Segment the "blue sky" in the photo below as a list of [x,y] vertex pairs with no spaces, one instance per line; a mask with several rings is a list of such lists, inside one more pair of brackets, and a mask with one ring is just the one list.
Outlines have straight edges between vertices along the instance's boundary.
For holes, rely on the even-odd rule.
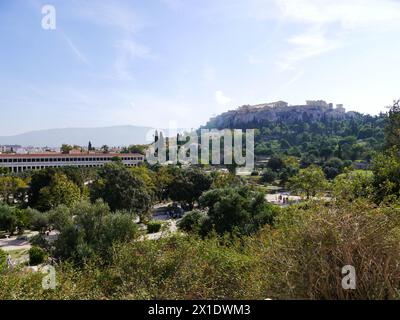
[[[206,122],[209,117],[240,105],[282,100],[297,105],[308,99],[322,99],[335,103],[343,103],[348,109],[366,113],[376,114],[400,95],[400,0],[145,0],[67,0],[0,0],[0,104],[1,118],[0,135],[9,135],[37,129],[72,127],[88,127],[131,124],[166,128],[171,121],[179,127],[196,127]],[[41,9],[44,4],[52,4],[56,10],[56,30],[44,30],[41,24],[42,16]]]

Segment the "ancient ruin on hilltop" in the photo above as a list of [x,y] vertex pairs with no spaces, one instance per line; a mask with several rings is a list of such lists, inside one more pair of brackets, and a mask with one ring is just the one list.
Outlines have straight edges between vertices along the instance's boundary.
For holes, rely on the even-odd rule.
[[335,108],[332,103],[328,103],[322,100],[307,100],[305,105],[290,105],[286,102],[282,101],[253,105],[244,105],[234,110],[231,110],[215,117],[211,118],[205,127],[222,129],[225,128],[240,128],[249,124],[260,124],[266,121],[272,121],[270,122],[281,121],[290,122],[308,119],[320,119],[324,117],[328,117],[343,118],[347,116],[352,116],[352,112],[345,113],[346,111],[342,104],[337,104]]

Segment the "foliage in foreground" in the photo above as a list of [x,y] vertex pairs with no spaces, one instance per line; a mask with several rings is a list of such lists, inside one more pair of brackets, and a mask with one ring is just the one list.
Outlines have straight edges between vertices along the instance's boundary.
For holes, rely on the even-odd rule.
[[[395,207],[378,207],[364,200],[357,200],[351,203],[337,204],[314,205],[309,209],[307,205],[289,209],[277,220],[277,228],[272,235],[267,235],[269,246],[262,254],[266,273],[272,298],[284,299],[291,298],[324,299],[390,299],[399,298],[400,276],[400,220],[399,209]],[[354,266],[356,271],[356,290],[343,290],[341,270],[346,265]]]
[[45,262],[47,255],[45,251],[41,248],[40,247],[32,246],[29,251],[29,264],[32,266],[38,265]]
[[[110,263],[105,268],[98,258],[89,259],[82,267],[75,267],[66,261],[57,267],[57,289],[44,291],[41,287],[41,274],[13,271],[0,276],[0,299],[266,299],[397,299],[400,285],[400,217],[397,207],[377,207],[366,200],[357,200],[351,204],[333,202],[328,204],[308,203],[286,209],[277,217],[274,227],[268,226],[253,236],[243,237],[211,235],[203,239],[193,236],[175,236],[155,241],[133,241],[112,246]],[[357,275],[356,290],[343,290],[341,286],[341,269],[346,264],[354,265]]]

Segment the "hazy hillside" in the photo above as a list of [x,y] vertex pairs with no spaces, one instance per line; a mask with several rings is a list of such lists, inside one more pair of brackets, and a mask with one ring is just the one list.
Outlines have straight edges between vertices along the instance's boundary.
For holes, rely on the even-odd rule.
[[93,146],[100,146],[106,144],[110,146],[119,146],[135,144],[142,144],[146,143],[146,136],[149,132],[155,130],[149,127],[127,126],[114,126],[112,127],[88,128],[76,128],[54,129],[34,131],[12,136],[0,136],[0,144],[16,144],[24,146],[30,145],[39,147],[43,146],[56,147],[61,146],[62,143],[74,144],[83,146],[87,145],[88,141],[91,141]]
[[259,156],[270,156],[280,154],[295,156],[301,158],[305,166],[315,162],[320,165],[332,158],[355,161],[360,160],[370,161],[374,151],[382,149],[384,142],[384,115],[374,116],[351,112],[339,111],[330,108],[315,106],[302,106],[270,107],[262,105],[260,106],[245,106],[224,113],[213,118],[207,123],[206,128],[237,128],[241,129],[250,128],[255,129],[255,154]]

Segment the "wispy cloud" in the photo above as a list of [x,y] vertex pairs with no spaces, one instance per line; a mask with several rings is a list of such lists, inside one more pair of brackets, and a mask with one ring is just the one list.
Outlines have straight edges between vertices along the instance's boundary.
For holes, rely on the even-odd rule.
[[222,91],[219,90],[215,92],[215,97],[216,101],[219,105],[223,105],[223,106],[228,104],[228,103],[232,102],[232,99],[226,96],[225,95]]
[[338,39],[329,38],[325,35],[323,31],[319,30],[311,30],[304,33],[296,35],[286,40],[291,46],[290,50],[278,62],[278,66],[284,71],[290,69],[292,69],[295,64],[302,61],[340,47],[342,45]]
[[280,8],[284,18],[288,18],[296,21],[317,24],[340,23],[342,28],[350,29],[365,26],[375,26],[379,23],[387,24],[396,21],[400,18],[400,5],[399,1],[393,0],[295,0],[275,0]]
[[400,2],[392,0],[300,0],[295,1],[291,0],[275,0],[280,10],[280,14],[279,19],[285,22],[289,22],[301,24],[305,31],[297,34],[287,39],[287,42],[291,45],[288,51],[277,63],[281,70],[286,70],[294,68],[294,66],[302,61],[328,52],[342,46],[348,34],[361,28],[370,28],[375,31],[386,26],[396,24],[400,26]]
[[120,2],[102,2],[98,1],[95,5],[93,2],[86,2],[78,1],[76,13],[86,21],[90,21],[100,26],[111,27],[130,35],[136,33],[143,27],[144,23],[135,12],[133,6],[128,6]]
[[116,43],[117,54],[116,59],[114,63],[115,74],[118,78],[123,79],[131,79],[131,74],[130,70],[133,62],[137,59],[143,59],[154,58],[154,56],[146,46],[142,45],[131,39],[124,39]]
[[64,36],[68,45],[79,61],[89,66],[90,66],[90,62],[89,61],[86,57],[76,45],[69,37],[65,36]]
[[108,78],[123,80],[129,80],[133,78],[132,70],[137,59],[154,58],[155,56],[147,46],[138,42],[137,35],[148,23],[139,15],[136,12],[135,6],[129,2],[124,2],[120,1],[114,2],[103,2],[97,3],[77,1],[76,14],[85,21],[99,26],[104,28],[105,32],[113,34],[111,39],[114,52],[114,59],[111,63],[110,69],[106,73]]

